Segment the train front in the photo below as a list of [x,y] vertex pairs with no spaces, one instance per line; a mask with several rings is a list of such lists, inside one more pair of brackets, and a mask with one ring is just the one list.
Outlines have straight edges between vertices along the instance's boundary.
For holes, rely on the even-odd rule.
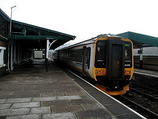
[[129,92],[129,85],[131,81],[133,74],[133,51],[132,53],[133,46],[132,42],[128,39],[121,38],[117,37],[100,37],[102,38],[98,38],[96,42],[96,46],[95,65],[94,72],[96,79],[97,80],[99,84],[104,85],[104,91],[110,95],[120,95],[125,94],[128,90]]

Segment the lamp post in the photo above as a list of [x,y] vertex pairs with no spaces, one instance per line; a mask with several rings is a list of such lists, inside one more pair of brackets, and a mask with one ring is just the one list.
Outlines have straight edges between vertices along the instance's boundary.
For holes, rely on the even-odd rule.
[[[12,58],[13,56],[12,51],[13,51],[11,46],[10,45],[8,41],[8,49],[7,47],[8,51],[7,50],[8,54],[8,69],[9,73],[11,69],[12,71],[13,66],[13,62]],[[12,9],[16,7],[16,5],[11,7],[10,21],[9,34],[9,40],[11,38],[12,26]],[[11,48],[11,52],[9,51]],[[11,62],[10,60],[11,58]]]
[[11,37],[12,25],[12,9],[16,7],[16,6],[17,5],[11,7],[11,8],[10,21],[10,25],[9,34]]

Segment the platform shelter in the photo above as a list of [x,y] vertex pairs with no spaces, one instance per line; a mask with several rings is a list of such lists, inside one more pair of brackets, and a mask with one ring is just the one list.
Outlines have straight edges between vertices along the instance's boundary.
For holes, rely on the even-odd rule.
[[[139,56],[139,68],[143,68],[143,48],[146,47],[158,47],[158,37],[155,37],[143,34],[133,32],[127,31],[129,32],[126,32],[118,34],[118,36],[119,36],[131,39],[133,42],[134,49],[139,48],[138,52]],[[156,65],[154,64],[145,64],[144,62],[144,65]],[[136,65],[136,62],[135,63]]]
[[48,50],[50,49],[54,49],[61,45],[62,45],[70,40],[74,40],[75,38],[75,36],[64,33],[57,31],[41,27],[22,22],[14,20],[13,20],[10,18],[8,16],[1,8],[0,11],[0,49],[4,51],[3,52],[1,55],[4,56],[0,59],[3,59],[2,67],[0,67],[4,69],[2,73],[9,72],[15,68],[16,67],[20,65],[24,62],[25,62],[31,58],[32,58],[34,49],[35,50],[44,50],[44,55],[43,53],[47,63],[48,57]]

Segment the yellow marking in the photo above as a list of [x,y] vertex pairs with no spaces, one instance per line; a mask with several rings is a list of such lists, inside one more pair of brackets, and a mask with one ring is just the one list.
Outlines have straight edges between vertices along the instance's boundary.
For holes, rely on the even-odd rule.
[[96,87],[106,93],[110,95],[116,96],[117,95],[122,95],[126,93],[128,90],[129,92],[129,85],[124,86],[123,90],[119,91],[108,91],[107,92],[106,87],[102,86],[103,85],[96,84]]
[[102,76],[106,75],[106,69],[104,68],[95,68],[95,72],[96,76]]

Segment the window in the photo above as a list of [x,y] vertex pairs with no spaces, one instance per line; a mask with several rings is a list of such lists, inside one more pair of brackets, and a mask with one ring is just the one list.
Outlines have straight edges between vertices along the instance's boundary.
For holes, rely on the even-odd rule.
[[86,48],[86,65],[88,66],[88,70],[90,66],[90,51],[91,51],[90,47],[88,48]]
[[132,63],[132,48],[130,42],[125,42],[125,66],[126,68],[131,67]]
[[5,66],[4,62],[6,61],[4,61],[5,59],[4,55],[5,57],[4,53],[6,49],[5,47],[1,47],[0,45],[0,67],[1,67]]
[[96,47],[96,57],[95,64],[96,68],[105,68],[106,60],[106,41],[105,40],[101,40],[97,42]]
[[76,57],[76,61],[81,62],[82,62],[82,51],[83,53],[82,49],[80,49],[76,51],[77,55]]

